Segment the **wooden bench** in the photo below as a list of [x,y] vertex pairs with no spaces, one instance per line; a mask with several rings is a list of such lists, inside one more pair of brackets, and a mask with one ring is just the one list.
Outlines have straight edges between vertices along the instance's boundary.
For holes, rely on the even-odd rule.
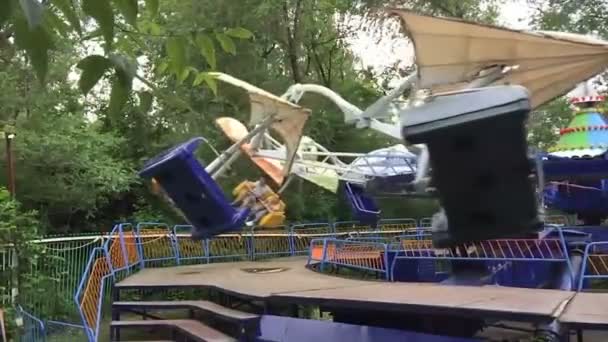
[[121,301],[113,303],[113,310],[131,310],[135,309],[152,310],[164,310],[187,309],[201,312],[212,315],[221,320],[238,326],[240,334],[249,336],[257,334],[259,328],[260,316],[228,308],[209,301],[189,301],[185,300],[183,301]]
[[236,342],[237,340],[198,321],[186,319],[179,319],[175,320],[144,320],[112,321],[111,325],[111,329],[114,330],[125,328],[162,328],[171,329],[173,337],[175,338],[179,335],[183,335],[191,340],[199,342]]

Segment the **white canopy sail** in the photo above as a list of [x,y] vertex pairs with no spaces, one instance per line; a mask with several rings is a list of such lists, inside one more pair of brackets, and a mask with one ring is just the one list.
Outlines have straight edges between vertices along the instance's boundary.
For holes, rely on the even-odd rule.
[[310,115],[310,110],[299,106],[283,99],[273,94],[239,79],[223,73],[217,72],[212,72],[211,75],[220,81],[228,83],[247,91],[249,95],[251,105],[250,124],[255,125],[262,124],[267,118],[272,117],[270,127],[280,135],[284,142],[287,149],[286,161],[282,169],[282,177],[276,176],[272,178],[281,186],[291,170],[302,135],[304,127]]
[[499,77],[486,85],[498,85],[515,84],[525,86],[531,93],[531,103],[534,108],[568,92],[578,84],[602,72],[608,65],[608,42],[592,39],[582,35],[553,32],[534,32],[513,30],[454,19],[426,16],[399,9],[391,9],[390,13],[399,16],[414,46],[419,80],[418,87],[429,89],[434,93],[464,89],[477,79],[484,76],[482,72],[498,66]]

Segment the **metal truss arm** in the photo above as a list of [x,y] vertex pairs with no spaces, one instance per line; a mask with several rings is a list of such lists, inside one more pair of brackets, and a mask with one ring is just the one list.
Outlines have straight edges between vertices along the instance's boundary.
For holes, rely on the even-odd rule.
[[206,171],[215,179],[221,175],[221,173],[228,169],[233,162],[238,158],[233,155],[240,153],[240,147],[254,137],[259,133],[265,131],[269,127],[273,120],[273,116],[269,116],[261,123],[253,129],[245,136],[231,146],[220,155],[206,167]]

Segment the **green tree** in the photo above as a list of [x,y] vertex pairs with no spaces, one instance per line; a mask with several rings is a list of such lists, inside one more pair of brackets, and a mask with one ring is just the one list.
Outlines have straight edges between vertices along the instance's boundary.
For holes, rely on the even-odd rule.
[[[533,8],[533,14],[530,21],[533,29],[588,34],[605,39],[608,38],[608,5],[605,1],[597,0],[574,1],[562,0],[529,0],[528,4]],[[565,98],[559,98],[534,112],[529,121],[530,135],[530,142],[541,149],[545,149],[552,146],[558,139],[557,129],[566,127],[572,116],[572,111],[569,109]],[[606,84],[606,74],[604,73],[595,80],[598,85]]]
[[559,130],[567,126],[573,115],[572,109],[570,107],[567,99],[562,97],[555,100],[543,106],[532,112],[528,121],[528,140],[529,144],[541,150],[546,151],[556,143],[559,138]]
[[[184,31],[164,33],[156,21],[162,21],[159,11],[160,0],[145,0],[143,8],[138,1],[84,0],[74,2],[66,0],[57,0],[42,2],[35,0],[3,0],[0,4],[0,47],[5,60],[16,59],[25,61],[32,66],[40,83],[45,83],[57,42],[63,39],[75,42],[82,40],[89,46],[97,45],[103,48],[104,54],[87,54],[76,65],[82,72],[79,83],[80,90],[86,94],[103,78],[112,84],[108,110],[113,113],[118,113],[126,103],[130,95],[135,77],[145,82],[144,78],[138,73],[138,66],[135,59],[145,52],[145,44],[134,38],[137,34],[149,32],[163,38],[167,56],[166,67],[178,80],[183,81],[195,70],[186,63],[185,52],[191,46],[199,46],[203,43],[191,36],[192,32],[191,27]],[[228,28],[217,30],[211,29],[224,50],[234,52],[234,43],[232,37],[243,39],[250,37],[250,32],[241,28]],[[195,76],[199,84],[203,82],[215,89],[214,81],[204,73],[195,72]],[[202,47],[209,64],[213,66],[215,57],[212,52]],[[169,17],[172,13],[169,8],[163,14]],[[156,89],[151,83],[146,82],[151,88]],[[196,7],[196,3],[192,1],[192,6]],[[87,19],[92,18],[93,25]]]
[[[68,73],[77,57],[74,48],[66,41],[56,46],[56,60],[49,71],[44,88],[37,85],[34,73],[20,58],[6,62],[7,68],[0,70],[0,83],[5,91],[0,96],[1,124],[16,133],[14,148],[16,159],[18,197],[26,208],[35,209],[40,212],[44,227],[53,226],[49,231],[69,230],[72,224],[83,228],[83,221],[96,213],[97,209],[128,188],[135,179],[131,166],[121,159],[120,151],[123,140],[112,132],[100,132],[98,127],[90,122],[90,106],[83,102],[81,94],[68,79]],[[0,158],[0,166],[6,169],[5,158]],[[0,179],[5,180],[3,171]]]
[[371,10],[381,11],[387,7],[399,8],[403,8],[422,12],[429,15],[438,16],[447,16],[455,18],[459,18],[475,22],[494,23],[499,16],[500,5],[505,2],[502,0],[387,0],[363,0],[362,3],[367,6],[362,7],[363,12]]
[[[88,218],[121,215],[134,207],[129,192],[135,180],[134,169],[140,166],[141,158],[149,155],[147,150],[138,150],[136,155],[125,153],[125,146],[137,140],[137,146],[156,146],[158,139],[146,139],[154,135],[157,128],[144,122],[133,120],[154,112],[154,104],[162,101],[168,111],[183,110],[196,113],[188,104],[170,91],[161,90],[145,78],[153,75],[152,68],[161,69],[164,64],[170,67],[153,80],[160,82],[183,82],[184,69],[188,71],[191,83],[202,83],[214,89],[214,82],[201,73],[193,73],[189,61],[181,58],[182,51],[197,51],[207,62],[205,70],[215,69],[216,52],[199,48],[190,28],[164,27],[162,23],[165,17],[173,15],[169,6],[159,11],[159,0],[148,0],[142,5],[135,1],[77,1],[55,0],[46,2],[6,0],[0,2],[0,85],[5,89],[0,96],[0,124],[17,131],[16,146],[19,196],[27,207],[39,209],[45,222],[55,230],[67,230],[75,226],[82,227]],[[249,39],[252,33],[242,28],[221,27],[200,30],[209,33],[216,43],[229,50],[240,40]],[[148,90],[134,94],[130,91],[136,76]],[[134,59],[142,56],[149,61],[140,68]],[[103,49],[103,54],[91,54],[87,50],[98,46]],[[77,89],[73,81],[74,70],[80,74]],[[147,46],[159,47],[159,54]],[[142,129],[142,135],[128,135]],[[160,95],[159,101],[154,101],[153,95]],[[123,131],[122,127],[130,127],[131,131]],[[144,55],[154,51],[153,57]],[[95,226],[92,222],[83,226]],[[81,93],[88,94],[83,100]]]
[[[17,159],[16,167],[19,171],[17,176],[19,198],[30,207],[37,208],[54,227],[55,233],[59,229],[69,231],[73,223],[81,224],[83,218],[90,219],[94,217],[97,210],[105,205],[119,194],[128,190],[132,184],[136,181],[134,171],[127,162],[119,158],[119,153],[125,140],[110,133],[101,133],[81,119],[62,112],[61,116],[45,115],[19,126],[15,155]],[[81,219],[73,222],[73,218]]]
[[550,30],[568,32],[583,34],[591,34],[606,38],[608,35],[608,3],[602,0],[588,0],[580,1],[558,0],[528,0],[528,4],[533,8],[533,14],[531,18],[531,24],[536,28],[544,30]]
[[[2,298],[3,302],[27,305],[31,307],[36,306],[48,299],[48,290],[53,288],[56,283],[56,279],[46,274],[35,272],[39,269],[44,269],[62,260],[50,256],[46,252],[44,245],[33,242],[40,238],[37,212],[23,209],[20,203],[12,199],[8,191],[4,188],[0,188],[0,244],[4,251],[4,255],[8,258],[10,267],[4,268],[0,273],[0,283],[7,288],[2,287],[0,292],[2,296],[10,296],[6,298]],[[14,320],[9,318],[16,314],[12,309],[8,309],[9,316],[6,321],[9,326],[9,332],[12,336],[15,332]]]

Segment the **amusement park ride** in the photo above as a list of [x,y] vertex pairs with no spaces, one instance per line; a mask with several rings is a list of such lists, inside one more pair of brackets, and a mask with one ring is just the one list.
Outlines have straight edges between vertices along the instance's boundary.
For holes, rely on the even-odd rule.
[[[417,72],[402,81],[399,86],[365,110],[361,110],[331,90],[316,84],[296,84],[279,97],[226,74],[216,73],[216,79],[247,91],[251,104],[250,132],[239,120],[227,117],[217,119],[216,124],[234,144],[206,167],[172,182],[163,177],[168,166],[179,168],[180,151],[191,152],[203,139],[195,139],[148,162],[140,175],[157,181],[193,225],[201,238],[243,227],[248,215],[230,206],[215,181],[244,153],[276,183],[280,195],[295,174],[335,193],[342,180],[356,219],[368,223],[378,222],[380,211],[373,199],[374,194],[417,195],[437,192],[443,208],[434,227],[438,231],[449,231],[449,243],[506,236],[541,228],[529,175],[544,175],[551,182],[545,194],[547,204],[569,211],[582,212],[582,217],[596,221],[603,214],[591,208],[573,208],[573,203],[582,204],[570,193],[594,189],[593,177],[601,177],[606,140],[604,116],[587,106],[594,101],[580,102],[583,106],[573,124],[589,119],[585,126],[567,127],[556,151],[543,156],[542,167],[534,167],[534,157],[529,159],[524,124],[531,110],[567,92],[582,82],[602,71],[605,66],[605,44],[585,37],[555,32],[520,32],[446,19],[430,18],[403,11],[393,11],[400,16],[416,48]],[[392,147],[361,154],[331,152],[302,133],[311,111],[296,104],[309,91],[329,98],[343,111],[345,123],[375,130],[397,140],[405,139],[408,146],[398,143]],[[182,192],[192,186],[208,197],[189,198]],[[409,88],[413,97],[404,102],[398,99]],[[574,174],[586,180],[563,183]],[[268,133],[270,128],[284,140],[280,143]],[[459,35],[449,35],[450,30],[461,30]],[[580,174],[591,168],[592,175]],[[274,224],[283,224],[280,220],[270,220]],[[187,163],[197,163],[190,156]]]
[[585,225],[599,225],[608,215],[608,163],[606,151],[608,150],[608,122],[603,106],[604,96],[589,95],[570,99],[575,111],[573,118],[567,127],[560,130],[560,138],[556,145],[549,152],[542,155],[545,177],[548,183],[544,190],[545,205],[570,214],[577,214]]
[[[193,227],[192,238],[209,240],[220,233],[239,231],[247,225],[250,208],[233,206],[216,181],[243,155],[251,159],[274,184],[273,196],[280,196],[293,177],[301,177],[335,194],[342,183],[355,219],[374,228],[380,220],[380,211],[373,196],[437,196],[442,208],[433,218],[428,236],[433,245],[419,244],[414,255],[421,257],[422,250],[441,249],[452,263],[452,274],[442,280],[450,284],[468,284],[461,275],[477,268],[460,264],[471,248],[479,250],[488,241],[497,241],[500,249],[509,247],[508,239],[528,239],[556,235],[554,227],[544,227],[543,206],[577,214],[585,224],[599,224],[608,214],[608,122],[600,105],[603,97],[585,96],[574,99],[575,113],[569,126],[561,130],[559,142],[548,152],[531,154],[526,143],[525,121],[530,111],[570,91],[578,84],[602,72],[608,65],[608,43],[578,35],[555,32],[526,32],[470,23],[448,18],[429,17],[402,10],[390,10],[399,17],[415,48],[416,72],[392,91],[362,111],[331,90],[315,84],[295,84],[280,97],[226,74],[215,73],[218,80],[243,89],[249,97],[251,105],[250,128],[233,118],[223,117],[216,120],[217,127],[234,143],[205,167],[195,158],[194,151],[204,138],[196,138],[169,150],[147,162],[139,175],[156,182]],[[334,153],[302,133],[312,111],[296,104],[307,92],[327,97],[344,113],[344,121],[359,128],[376,130],[395,140],[394,146],[366,153]],[[562,250],[569,266],[548,276],[560,278],[550,288],[576,290],[575,280],[581,269],[580,232],[559,230],[559,237],[570,244]],[[258,222],[249,222],[262,228],[284,225],[286,205],[281,202],[280,210],[271,210]],[[244,182],[233,192],[237,197],[252,190],[253,184]],[[399,99],[408,88],[412,96],[404,102]],[[523,260],[512,255],[510,261]]]

